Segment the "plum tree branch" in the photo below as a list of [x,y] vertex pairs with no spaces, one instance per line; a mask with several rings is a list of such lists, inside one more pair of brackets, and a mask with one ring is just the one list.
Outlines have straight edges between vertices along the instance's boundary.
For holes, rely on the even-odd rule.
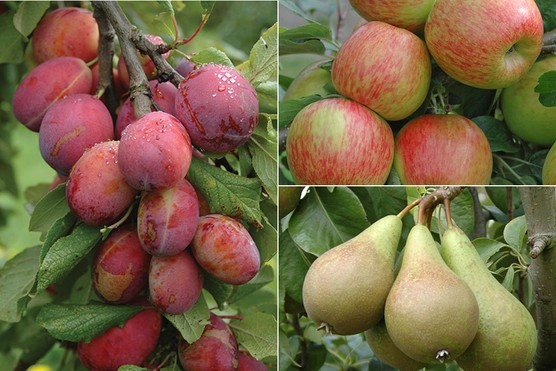
[[97,3],[93,3],[94,12],[94,16],[97,22],[99,29],[99,56],[98,60],[99,68],[99,80],[97,90],[97,95],[104,95],[106,105],[113,118],[115,118],[115,113],[119,103],[119,97],[115,86],[112,65],[112,61],[114,53],[114,45],[115,31],[111,24],[108,20],[102,8],[100,8]]
[[151,92],[149,84],[138,57],[136,48],[134,44],[131,40],[131,33],[134,28],[125,15],[117,2],[107,1],[95,1],[97,7],[101,9],[110,23],[111,23],[119,40],[122,53],[124,57],[130,80],[130,94],[133,104],[136,117],[139,117],[151,112]]
[[523,203],[527,224],[528,242],[532,249],[531,253],[538,256],[529,265],[528,272],[532,282],[536,300],[536,316],[538,344],[534,360],[534,369],[538,371],[543,370],[552,370],[556,368],[556,327],[556,275],[556,249],[554,245],[556,241],[554,236],[556,232],[556,193],[553,187],[524,187],[519,189]]

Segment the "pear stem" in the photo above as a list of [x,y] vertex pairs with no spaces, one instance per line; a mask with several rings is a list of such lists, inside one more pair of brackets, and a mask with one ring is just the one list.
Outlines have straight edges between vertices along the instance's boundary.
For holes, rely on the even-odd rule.
[[451,200],[458,196],[464,189],[461,187],[441,187],[433,192],[424,196],[419,204],[419,210],[417,223],[423,225],[429,225],[432,218],[432,214],[437,205],[444,203],[445,200]]
[[401,211],[397,214],[397,218],[398,217],[401,219],[406,216],[408,212],[420,203],[422,199],[422,197],[420,197],[409,204]]
[[444,205],[446,216],[446,217],[448,228],[453,228],[453,225],[451,215],[451,210],[450,208],[451,204],[451,200],[449,199],[444,199]]

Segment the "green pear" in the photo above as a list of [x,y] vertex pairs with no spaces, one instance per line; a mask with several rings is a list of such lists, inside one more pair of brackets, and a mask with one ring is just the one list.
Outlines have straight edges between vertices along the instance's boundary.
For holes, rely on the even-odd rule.
[[401,268],[386,301],[385,312],[385,320],[388,332],[396,346],[411,358],[426,363],[436,363],[455,358],[462,354],[472,341],[478,329],[479,311],[477,302],[470,288],[448,268],[442,259],[430,231],[423,225],[415,225],[410,232],[406,242]]
[[494,278],[483,262],[473,245],[465,233],[456,227],[451,227],[442,236],[441,253],[446,263],[472,290],[479,305],[479,327],[477,335],[465,353],[457,359],[458,364],[466,371],[492,370],[521,371],[528,369],[535,353],[537,342],[537,335],[534,320],[526,308]]
[[325,327],[331,332],[341,335],[350,335],[363,332],[378,323],[382,317],[386,298],[394,280],[394,262],[403,224],[399,217],[391,215],[378,220],[358,235],[351,239],[327,251],[315,260],[308,271],[303,284],[303,304],[308,315],[317,325]]
[[411,358],[404,353],[394,344],[389,335],[384,321],[381,322],[364,332],[366,340],[375,356],[383,362],[402,371],[414,371],[426,367],[426,364],[417,361]]

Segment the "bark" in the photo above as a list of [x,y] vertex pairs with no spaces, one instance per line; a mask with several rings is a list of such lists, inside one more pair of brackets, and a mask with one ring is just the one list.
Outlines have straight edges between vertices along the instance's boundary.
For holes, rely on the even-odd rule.
[[538,371],[547,371],[556,369],[556,250],[554,246],[556,242],[556,189],[552,187],[525,187],[519,189],[524,207],[528,230],[528,243],[531,249],[532,262],[528,269],[532,282],[536,300],[536,316],[538,340],[538,346],[534,361],[534,369]]

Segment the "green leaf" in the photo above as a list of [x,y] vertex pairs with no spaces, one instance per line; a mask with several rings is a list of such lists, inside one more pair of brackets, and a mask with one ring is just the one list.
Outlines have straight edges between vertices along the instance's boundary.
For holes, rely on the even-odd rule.
[[313,54],[322,55],[326,52],[326,48],[323,43],[319,40],[308,40],[299,42],[295,42],[290,40],[280,40],[279,47],[280,55],[303,54]]
[[263,228],[258,229],[254,227],[250,227],[249,231],[259,251],[261,264],[263,264],[270,260],[276,254],[277,250],[277,231],[275,227],[270,224],[266,217],[262,219]]
[[276,23],[266,31],[258,40],[251,49],[248,61],[240,65],[238,68],[251,84],[256,88],[261,84],[270,80],[273,81],[277,80],[277,65],[278,61],[277,52],[277,35],[278,31],[277,27],[277,23]]
[[149,369],[134,365],[123,365],[118,368],[118,371],[150,371],[150,369]]
[[61,238],[56,241],[48,251],[40,267],[37,278],[37,291],[39,292],[45,289],[51,284],[56,282],[70,272],[78,262],[86,256],[89,252],[101,239],[102,235],[98,228],[84,224],[80,224],[74,229],[70,235]]
[[0,45],[3,45],[0,49],[0,64],[5,63],[13,63],[17,64],[23,62],[24,58],[24,38],[14,26],[13,21],[14,11],[9,11],[0,15]]
[[175,13],[174,10],[174,9],[170,0],[157,0],[157,2],[161,5],[164,10],[164,11],[169,12],[173,17]]
[[310,22],[314,22],[306,13],[303,9],[300,8],[295,1],[291,0],[280,0],[280,5],[285,7],[293,12],[299,16]]
[[542,15],[544,25],[545,33],[551,30],[556,29],[556,7],[553,0],[535,0],[538,7]]
[[388,215],[395,215],[402,211],[407,204],[407,195],[404,187],[352,187],[351,189],[358,197],[361,201],[366,212],[367,218],[370,221],[376,221]]
[[281,233],[279,241],[280,247],[279,272],[279,279],[280,285],[285,287],[286,293],[293,299],[299,303],[303,303],[302,296],[302,289],[304,278],[314,258],[305,253],[294,241],[287,230]]
[[17,11],[14,16],[13,21],[15,28],[25,37],[29,36],[33,31],[42,17],[45,12],[50,6],[50,1],[34,1],[32,2],[21,2],[19,7]]
[[209,48],[201,51],[193,55],[190,59],[193,63],[201,65],[211,63],[219,64],[234,68],[234,65],[225,53],[213,47]]
[[204,276],[203,287],[205,289],[211,294],[218,305],[219,309],[223,310],[228,299],[233,291],[233,286],[222,282],[213,277],[209,274],[205,272]]
[[520,149],[519,145],[512,139],[512,135],[505,124],[491,116],[480,116],[472,119],[484,132],[489,142],[492,152],[502,152],[515,153],[519,151]]
[[512,265],[510,265],[507,270],[503,281],[502,284],[507,290],[511,292],[513,288],[513,283],[514,279],[515,271]]
[[211,212],[226,215],[243,220],[257,227],[262,227],[261,219],[262,215],[259,204],[261,189],[261,182],[257,179],[247,178],[236,175],[210,165],[198,159],[193,158],[188,172],[188,177],[190,181],[206,200],[210,207]]
[[280,40],[291,40],[314,39],[323,39],[328,41],[332,40],[332,35],[331,30],[327,27],[319,23],[313,22],[290,29],[280,29]]
[[55,221],[65,216],[70,211],[66,197],[66,186],[65,183],[58,186],[41,199],[36,206],[31,216],[29,227],[29,231],[47,232]]
[[501,242],[495,240],[484,238],[478,238],[473,241],[473,244],[477,250],[482,259],[485,264],[487,264],[491,257],[497,253],[503,248],[507,246],[507,245]]
[[258,359],[262,359],[266,357],[277,355],[277,341],[276,337],[277,329],[277,323],[275,317],[271,315],[263,313],[251,313],[241,321],[237,320],[231,321],[230,326],[233,330],[238,341],[252,356]]
[[242,285],[232,285],[232,291],[230,295],[227,300],[228,304],[234,303],[239,300],[252,293],[260,289],[269,283],[274,279],[274,273],[272,267],[268,265],[264,265],[255,277],[248,282]]
[[352,238],[369,226],[364,209],[359,199],[349,188],[337,187],[332,190],[324,187],[312,187],[304,198],[302,198],[298,206],[292,215],[289,222],[289,231],[292,238],[304,251],[319,256],[327,250]]
[[59,219],[54,222],[51,227],[46,234],[46,238],[41,248],[40,260],[41,264],[49,250],[56,241],[62,237],[67,236],[78,219],[75,216],[72,212],[68,212],[66,215]]
[[279,127],[281,128],[287,126],[303,108],[324,98],[319,95],[311,95],[296,100],[292,100],[282,101],[279,106],[280,113],[279,116]]
[[215,4],[215,1],[201,1],[201,5],[203,8],[205,14],[212,12],[213,9]]
[[0,321],[12,322],[16,322],[20,320],[22,314],[30,300],[28,296],[35,282],[35,278],[39,267],[39,259],[40,247],[35,247],[26,249],[11,259],[6,262],[4,266],[0,269]]
[[540,93],[539,98],[540,103],[547,107],[556,107],[556,70],[546,72],[539,77],[539,82],[534,91]]
[[[452,218],[457,226],[468,236],[472,236],[474,229],[474,223],[475,219],[474,214],[474,209],[473,198],[469,190],[467,188],[451,202],[451,213]],[[443,212],[442,215],[445,221],[445,215]]]
[[60,340],[76,342],[88,342],[92,339],[104,333],[109,329],[115,326],[123,327],[126,321],[143,309],[141,306],[133,306],[127,305],[123,306],[100,304],[79,305],[73,304],[47,304],[42,308],[37,317],[37,322],[41,325],[54,337]]
[[252,157],[252,165],[259,178],[262,182],[267,193],[274,203],[278,204],[277,195],[277,177],[276,170],[278,165],[277,154],[277,140],[278,136],[276,131],[272,126],[272,122],[270,121],[265,125],[259,124],[255,129],[248,143],[248,147]]
[[164,315],[180,333],[185,340],[189,343],[193,343],[201,337],[205,327],[209,322],[210,313],[204,295],[200,295],[197,301],[186,313],[176,315],[164,314]]
[[525,216],[521,216],[514,219],[509,222],[504,229],[504,238],[507,243],[518,251],[520,251],[526,242],[525,238],[527,230],[527,226]]

